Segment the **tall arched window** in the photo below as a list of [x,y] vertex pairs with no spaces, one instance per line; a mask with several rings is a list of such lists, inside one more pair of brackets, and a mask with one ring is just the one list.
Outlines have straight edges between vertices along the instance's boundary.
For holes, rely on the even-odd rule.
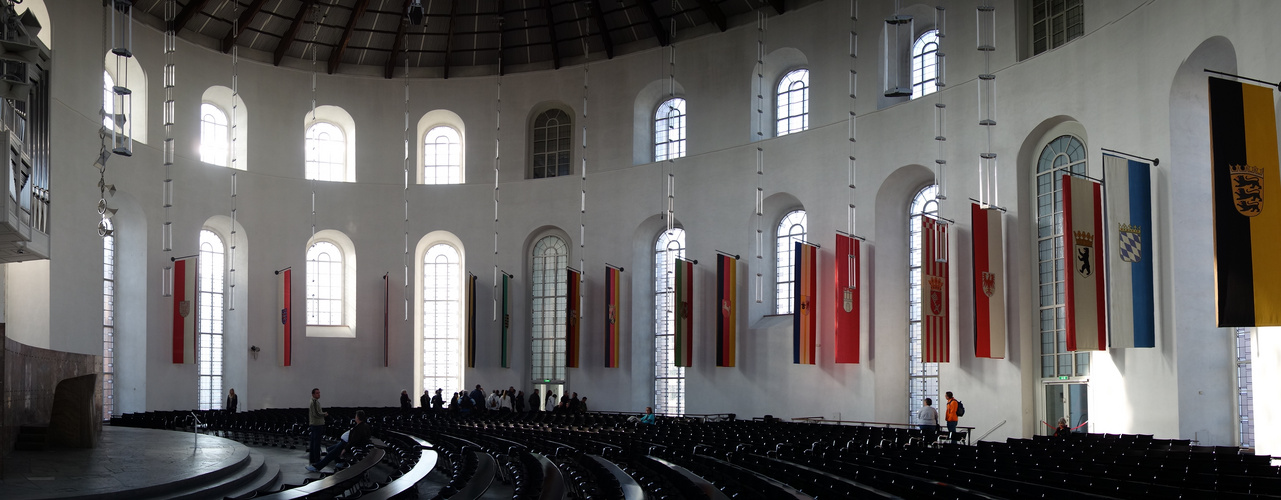
[[780,80],[777,89],[776,135],[781,136],[796,132],[805,131],[808,127],[808,89],[809,71],[805,69],[797,69],[788,73]]
[[776,314],[793,314],[794,302],[793,292],[795,279],[794,252],[795,242],[805,241],[807,232],[807,219],[805,210],[796,210],[786,214],[780,221],[776,229],[776,294],[775,298],[776,306],[775,310]]
[[670,414],[683,414],[685,410],[685,368],[675,366],[675,325],[674,320],[675,302],[675,259],[685,257],[685,231],[680,228],[675,228],[670,231],[664,231],[659,234],[654,247],[655,339],[655,366],[654,407],[656,412]]
[[201,103],[201,134],[200,151],[201,161],[219,166],[227,166],[229,162],[230,138],[227,114],[218,106],[208,103]]
[[343,325],[344,271],[342,251],[331,241],[317,241],[308,248],[306,259],[307,282],[306,287],[306,312],[308,325],[333,326]]
[[937,91],[938,57],[937,59],[938,43],[937,30],[930,30],[922,34],[913,44],[912,51],[911,73],[912,77],[912,99],[933,93]]
[[532,139],[531,178],[542,178],[569,175],[571,171],[572,131],[572,118],[562,109],[552,109],[542,113],[535,118],[532,129]]
[[[531,356],[532,380],[539,384],[546,384],[540,392],[544,394],[548,387],[565,384],[567,351],[566,326],[568,249],[564,240],[556,236],[545,236],[536,242],[532,251],[531,302]],[[558,394],[563,393],[563,388],[558,388],[554,390]]]
[[197,340],[197,360],[199,381],[198,396],[200,410],[222,409],[223,340],[224,325],[225,246],[222,239],[213,231],[206,229],[200,232],[200,249],[198,257]]
[[1036,181],[1037,203],[1037,237],[1040,341],[1041,349],[1041,374],[1043,378],[1074,377],[1089,376],[1090,354],[1085,352],[1074,354],[1067,350],[1066,335],[1065,291],[1062,230],[1063,205],[1061,176],[1066,173],[1087,174],[1086,149],[1081,141],[1069,134],[1058,137],[1045,146],[1038,157]]
[[[114,316],[115,282],[114,278],[115,258],[114,234],[108,234],[103,237],[103,333],[102,384],[103,420],[109,420],[114,413]],[[104,219],[106,229],[112,230],[113,226],[110,219]]]
[[909,382],[908,409],[910,418],[914,418],[922,406],[924,398],[932,398],[936,407],[943,405],[939,399],[939,364],[922,362],[922,298],[921,294],[922,276],[922,215],[938,215],[937,185],[930,185],[922,189],[913,197],[909,209],[909,288],[909,340]]
[[347,181],[347,175],[346,161],[347,157],[346,149],[347,145],[342,129],[332,123],[324,122],[317,122],[308,128],[306,135],[305,154],[305,174],[307,179],[311,179],[327,181]]
[[424,162],[422,179],[424,184],[457,184],[462,182],[462,161],[460,136],[457,130],[448,126],[437,126],[428,131],[424,138]]
[[423,294],[422,315],[423,355],[422,388],[432,393],[437,387],[451,392],[462,386],[462,332],[461,291],[462,274],[459,251],[451,245],[440,242],[429,248],[423,258],[422,290]]
[[684,157],[686,150],[685,146],[686,130],[686,102],[684,98],[671,98],[660,104],[655,113],[654,130],[655,134],[654,151],[655,161],[662,161]]

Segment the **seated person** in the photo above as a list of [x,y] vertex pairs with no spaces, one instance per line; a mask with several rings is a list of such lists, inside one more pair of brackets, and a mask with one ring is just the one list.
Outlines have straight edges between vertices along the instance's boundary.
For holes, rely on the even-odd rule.
[[647,407],[644,415],[640,419],[640,424],[649,424],[651,425],[656,424],[656,416],[653,412],[652,407]]
[[1066,418],[1060,418],[1058,422],[1058,426],[1055,428],[1053,436],[1055,437],[1062,438],[1068,437],[1068,435],[1073,431],[1068,426]]
[[364,410],[357,410],[355,415],[356,425],[343,434],[339,442],[328,448],[326,457],[317,464],[310,464],[306,466],[307,471],[318,472],[335,460],[344,452],[354,447],[362,447],[369,444],[371,435],[370,426],[366,423]]

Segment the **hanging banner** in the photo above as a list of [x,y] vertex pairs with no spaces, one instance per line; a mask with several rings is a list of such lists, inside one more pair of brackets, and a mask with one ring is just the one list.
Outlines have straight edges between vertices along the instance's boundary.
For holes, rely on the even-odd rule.
[[174,259],[172,317],[172,364],[186,364],[195,362],[197,287],[196,288],[198,261],[196,256]]
[[950,298],[948,253],[949,247],[947,223],[929,215],[922,215],[921,220],[922,231],[921,272],[921,308],[922,362],[950,362]]
[[500,366],[504,368],[510,368],[510,328],[511,324],[510,311],[510,289],[511,276],[504,272],[501,276],[501,308],[500,313],[501,327]]
[[737,306],[736,298],[737,292],[736,278],[737,274],[737,259],[732,256],[717,254],[717,302],[720,310],[717,316],[716,339],[716,366],[723,367],[734,367],[736,362]]
[[617,368],[619,364],[619,322],[621,317],[620,312],[621,270],[607,265],[605,269],[606,299],[604,351],[604,367],[609,368]]
[[384,367],[389,367],[389,274],[385,273],[383,277],[384,283],[384,292],[383,301],[384,309],[383,313],[384,353]]
[[861,295],[859,290],[861,247],[859,239],[837,232],[835,252],[835,305],[834,310],[835,340],[835,363],[859,363],[860,349],[860,319]]
[[280,314],[280,322],[278,326],[277,344],[278,360],[284,368],[292,365],[292,360],[292,281],[292,270],[287,268],[282,271],[277,272],[279,288],[278,303]]
[[694,311],[692,306],[693,296],[693,262],[678,258],[675,261],[675,306],[673,310],[675,335],[674,344],[674,365],[680,367],[687,367],[692,366],[693,327],[693,319]]
[[1003,227],[1002,211],[994,209],[984,209],[979,204],[972,203],[971,208],[974,300],[975,315],[974,324],[975,356],[981,358],[1004,359],[1006,350],[1005,293],[1005,274],[1002,231]]
[[1214,231],[1214,254],[1217,324],[1221,327],[1281,326],[1281,258],[1281,209],[1265,202],[1266,197],[1281,194],[1281,170],[1278,166],[1278,143],[1272,89],[1242,82],[1210,77],[1209,95]]
[[1062,177],[1064,257],[1066,272],[1065,300],[1067,351],[1104,350],[1106,345],[1105,274],[1099,256],[1103,255],[1102,248],[1103,229],[1102,220],[1101,186],[1097,183],[1083,178],[1066,175]]
[[566,350],[566,368],[579,368],[581,307],[580,282],[581,272],[571,268],[567,268],[567,291]]
[[1155,309],[1152,219],[1150,185],[1150,164],[1103,154],[1106,207],[1106,249],[1108,257],[1107,277],[1108,283],[1108,330],[1110,334],[1110,346],[1114,348],[1155,348]]
[[795,241],[794,261],[795,279],[793,283],[794,288],[793,329],[793,360],[795,364],[816,364],[816,312],[815,307],[817,296],[817,246]]
[[465,333],[466,355],[466,362],[468,368],[476,368],[476,289],[477,277],[469,272],[467,274],[465,304],[465,313],[466,329]]

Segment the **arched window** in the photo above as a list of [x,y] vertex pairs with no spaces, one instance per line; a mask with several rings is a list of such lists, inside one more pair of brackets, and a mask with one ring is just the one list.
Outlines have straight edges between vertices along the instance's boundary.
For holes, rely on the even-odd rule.
[[227,166],[229,162],[230,138],[227,114],[218,106],[208,103],[201,103],[201,134],[200,151],[201,161],[218,166]]
[[662,161],[684,157],[686,150],[685,144],[686,130],[686,102],[684,98],[671,98],[660,104],[655,113],[654,131],[655,143],[654,153],[655,161]]
[[330,326],[343,325],[344,299],[343,279],[344,275],[343,254],[337,245],[329,241],[317,241],[308,248],[306,259],[307,272],[306,297],[307,325]]
[[442,242],[430,247],[423,256],[422,293],[422,333],[423,337],[422,388],[432,393],[438,388],[453,391],[462,386],[462,308],[461,293],[462,274],[459,251],[453,246]]
[[780,80],[777,89],[776,135],[781,136],[796,132],[805,131],[808,127],[808,111],[809,71],[805,69],[797,69],[788,73]]
[[807,219],[805,210],[796,210],[786,214],[780,221],[776,229],[776,293],[775,300],[776,304],[775,313],[780,314],[793,314],[794,302],[793,292],[795,279],[794,252],[795,242],[805,241],[807,232]]
[[912,77],[912,99],[933,93],[937,91],[938,57],[937,59],[938,43],[937,30],[929,30],[922,34],[914,43],[912,49],[911,73]]
[[[532,251],[531,304],[531,356],[532,378],[536,383],[554,385],[566,383],[567,340],[566,335],[567,283],[568,250],[564,240],[556,236],[544,236],[536,242]],[[562,388],[555,393],[563,393]]]
[[316,122],[306,130],[305,175],[307,179],[311,179],[327,181],[347,181],[346,151],[347,145],[343,130],[333,123],[325,122]]
[[922,257],[922,215],[938,215],[937,185],[930,185],[922,189],[913,197],[909,209],[909,239],[908,243],[909,255],[909,333],[908,337],[909,369],[909,382],[908,409],[910,418],[914,418],[923,404],[923,398],[932,398],[936,407],[943,405],[939,399],[938,363],[924,363],[922,353],[922,299],[921,295],[922,275],[921,263]]
[[205,229],[200,232],[200,250],[198,256],[197,341],[198,389],[199,409],[206,410],[222,408],[223,340],[224,326],[225,246],[221,237],[211,230]]
[[1066,336],[1065,287],[1062,230],[1063,205],[1062,194],[1062,175],[1069,172],[1083,175],[1087,173],[1086,148],[1081,141],[1070,135],[1063,135],[1056,138],[1044,147],[1038,158],[1036,180],[1036,203],[1040,341],[1041,349],[1041,377],[1048,378],[1089,376],[1090,354],[1083,352],[1074,354],[1067,350]]
[[562,176],[571,174],[572,128],[572,118],[562,109],[551,109],[535,117],[532,129],[532,139],[531,178],[542,178]]
[[675,325],[674,321],[675,301],[675,259],[685,257],[685,232],[681,227],[659,233],[654,249],[655,336],[655,396],[654,407],[656,412],[668,414],[683,414],[685,410],[685,368],[675,366]]
[[424,162],[422,179],[424,184],[457,184],[462,182],[462,163],[460,135],[455,128],[447,126],[437,126],[428,131],[424,138]]
[[[103,420],[109,420],[114,413],[114,316],[115,282],[114,278],[115,258],[115,244],[114,234],[103,235],[103,333],[102,386]],[[106,230],[112,230],[113,226],[110,219],[104,219]]]

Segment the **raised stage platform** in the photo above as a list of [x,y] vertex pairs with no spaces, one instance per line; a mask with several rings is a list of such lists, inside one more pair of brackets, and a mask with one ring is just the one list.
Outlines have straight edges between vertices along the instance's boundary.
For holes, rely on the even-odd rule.
[[[6,455],[0,483],[0,498],[15,500],[54,498],[114,499],[119,498],[171,498],[192,495],[198,491],[207,491],[211,485],[222,485],[222,490],[232,492],[263,480],[257,476],[264,476],[262,455],[243,444],[224,438],[165,430],[104,426],[99,446],[92,449],[51,449],[36,451],[17,450]],[[300,472],[306,458],[295,452]]]

